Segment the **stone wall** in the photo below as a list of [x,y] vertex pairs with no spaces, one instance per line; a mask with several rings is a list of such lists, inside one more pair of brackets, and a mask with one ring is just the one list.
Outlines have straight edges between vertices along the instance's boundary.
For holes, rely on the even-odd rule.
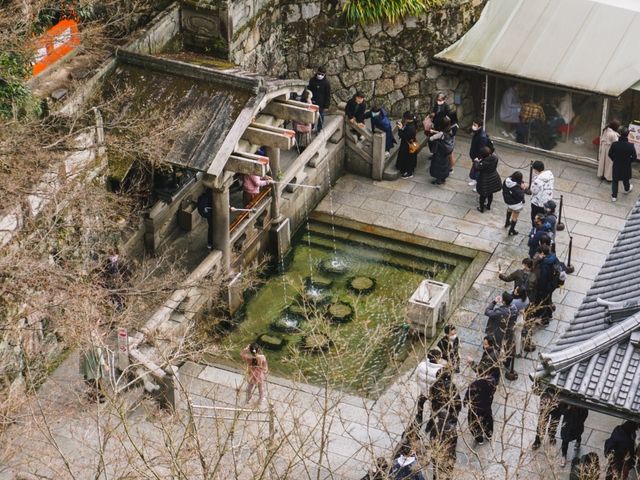
[[468,125],[474,108],[470,83],[466,78],[432,63],[432,56],[458,39],[478,18],[485,0],[451,0],[443,6],[417,18],[410,17],[393,24],[382,22],[365,26],[348,26],[344,24],[340,1],[276,0],[235,0],[230,23],[233,34],[230,49],[230,59],[247,70],[278,76],[309,79],[318,65],[325,65],[332,86],[335,103],[349,99],[357,89],[363,91],[369,101],[384,106],[396,117],[409,109],[421,115],[428,111],[434,95],[439,91],[449,92],[449,102],[457,100],[459,117]]

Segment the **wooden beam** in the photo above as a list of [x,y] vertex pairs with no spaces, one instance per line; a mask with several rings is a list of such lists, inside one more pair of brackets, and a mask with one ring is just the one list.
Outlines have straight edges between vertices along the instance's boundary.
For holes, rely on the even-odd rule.
[[278,148],[288,150],[292,148],[294,144],[295,132],[293,131],[261,124],[253,123],[243,132],[242,138],[256,145]]
[[313,124],[317,121],[318,115],[318,106],[291,100],[285,101],[272,101],[261,111],[270,114],[282,119],[291,120],[301,123]]
[[242,153],[238,152],[234,152],[230,157],[225,167],[225,171],[230,171],[236,173],[247,174],[252,175],[265,176],[267,171],[269,161],[268,157],[260,157],[265,160],[255,160],[244,157]]

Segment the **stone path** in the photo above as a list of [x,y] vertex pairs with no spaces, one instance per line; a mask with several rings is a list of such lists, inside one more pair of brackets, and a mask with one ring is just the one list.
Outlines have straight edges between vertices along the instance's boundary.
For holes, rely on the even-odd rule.
[[[191,428],[196,428],[204,445],[221,458],[220,474],[212,478],[259,478],[265,456],[275,452],[267,478],[360,479],[377,456],[388,456],[412,413],[417,394],[412,367],[400,374],[395,382],[376,402],[285,379],[269,378],[268,395],[273,406],[272,415],[264,413],[264,408],[235,415],[231,411],[200,408]],[[490,252],[492,256],[451,317],[452,322],[459,326],[464,356],[478,358],[485,321],[483,311],[489,300],[509,286],[498,280],[497,269],[514,269],[527,254],[526,239],[529,211],[526,206],[518,229],[525,234],[509,238],[502,227],[505,207],[498,193],[491,211],[481,214],[476,211],[477,197],[467,184],[467,144],[460,140],[456,150],[460,157],[454,173],[443,187],[431,186],[423,153],[414,179],[378,182],[348,174],[339,179],[332,192],[334,213],[347,218]],[[569,234],[573,235],[573,262],[575,273],[555,296],[557,310],[549,327],[536,333],[535,341],[544,348],[566,327],[599,269],[637,196],[620,195],[618,203],[610,203],[610,185],[596,178],[594,169],[526,153],[501,149],[500,175],[504,177],[518,168],[526,172],[530,160],[542,158],[556,176],[556,198],[563,194],[565,231],[558,233],[558,254],[565,261]],[[537,397],[532,394],[528,373],[534,370],[537,352],[517,361],[518,380],[501,384],[494,405],[496,431],[493,442],[474,448],[465,422],[466,408],[462,412],[455,479],[531,479],[568,478],[568,468],[560,469],[556,448],[548,445],[536,452],[530,450],[537,418]],[[179,371],[182,388],[177,419],[191,418],[187,413],[190,404],[207,407],[242,407],[243,374],[228,368],[187,363]],[[52,397],[73,411],[67,420],[51,426],[54,437],[64,449],[95,460],[96,450],[89,432],[81,443],[76,433],[88,424],[92,412],[83,413],[77,400],[68,393],[80,391],[74,360],[68,360],[47,384],[64,391]],[[591,412],[586,424],[582,452],[594,450],[601,453],[604,441],[619,420]],[[160,444],[165,438],[159,432],[159,419],[137,410],[131,416],[138,435],[156,439]],[[462,392],[471,377],[466,368],[456,379]],[[327,212],[331,203],[326,198],[317,209]],[[108,452],[113,458],[123,450],[114,447]],[[0,478],[13,478],[9,474],[0,467]],[[68,478],[60,466],[58,478]],[[175,426],[177,434],[189,430]]]

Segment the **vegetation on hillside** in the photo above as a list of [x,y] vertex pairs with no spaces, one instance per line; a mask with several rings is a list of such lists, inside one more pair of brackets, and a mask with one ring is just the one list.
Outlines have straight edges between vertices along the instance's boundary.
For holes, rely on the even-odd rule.
[[350,23],[355,23],[366,24],[386,20],[393,23],[407,16],[416,16],[426,12],[432,7],[442,4],[444,0],[347,0],[343,7],[344,14]]

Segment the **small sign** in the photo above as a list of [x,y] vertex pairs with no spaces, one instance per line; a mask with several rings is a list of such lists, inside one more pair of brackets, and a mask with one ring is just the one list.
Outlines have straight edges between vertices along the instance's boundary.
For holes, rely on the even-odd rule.
[[33,64],[32,75],[36,76],[53,64],[74,50],[80,43],[78,28],[78,24],[73,20],[69,19],[64,19],[52,27],[39,38],[36,45],[36,53],[33,59]]

